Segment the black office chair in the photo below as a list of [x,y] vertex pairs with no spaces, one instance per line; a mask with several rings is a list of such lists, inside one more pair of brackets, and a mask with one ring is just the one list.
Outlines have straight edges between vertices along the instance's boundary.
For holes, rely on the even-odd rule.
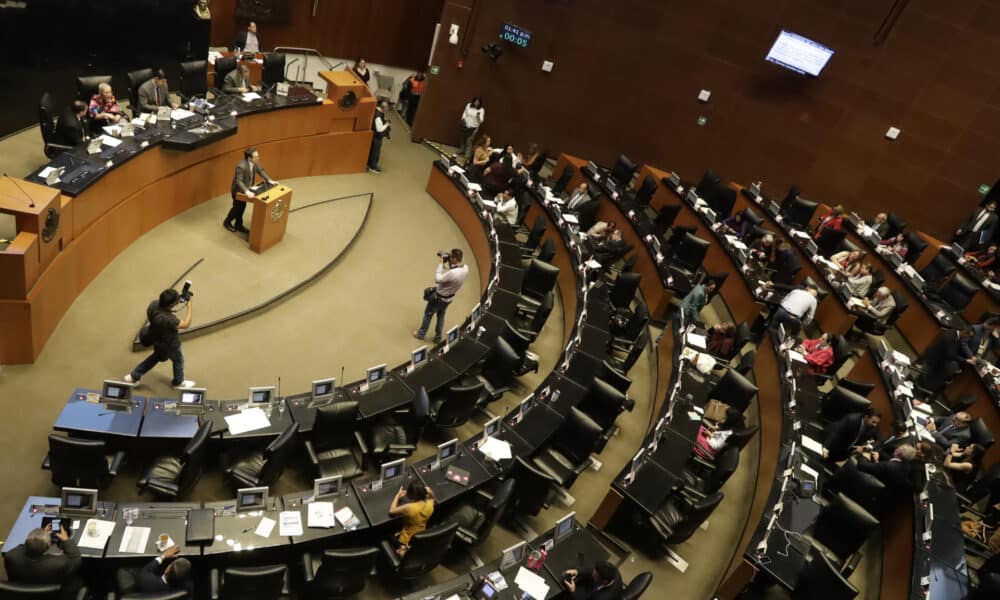
[[282,53],[275,53],[264,53],[262,72],[262,83],[264,87],[272,86],[285,81],[285,77],[286,55]]
[[837,230],[829,228],[825,228],[820,233],[816,243],[819,255],[828,258],[836,252],[839,245],[843,242],[847,232],[843,229]]
[[837,493],[821,511],[814,525],[811,536],[811,542],[814,549],[828,557],[833,564],[843,566],[850,557],[856,553],[869,537],[879,527],[880,521],[857,503],[841,493]]
[[189,99],[197,97],[202,99],[206,96],[208,89],[207,79],[208,63],[204,60],[196,60],[180,63],[180,94],[182,98]]
[[741,356],[735,367],[733,367],[736,371],[738,373],[744,377],[749,377],[754,367],[756,356],[756,350],[750,350]]
[[303,578],[308,598],[316,600],[338,600],[352,597],[364,590],[368,576],[373,574],[378,554],[378,548],[374,547],[363,548],[325,549],[320,557],[308,552],[302,556]]
[[524,335],[533,339],[540,333],[546,322],[554,307],[554,293],[550,290],[543,295],[542,300],[539,306],[532,315],[523,317],[517,317],[515,320],[517,330]]
[[518,301],[518,310],[524,313],[529,314],[537,310],[548,292],[552,291],[556,284],[560,268],[533,258],[524,275],[520,297]]
[[616,353],[608,359],[610,364],[621,372],[627,374],[637,361],[639,357],[645,349],[645,344],[637,342],[632,344],[623,357]]
[[56,125],[58,117],[52,106],[51,94],[48,92],[44,92],[39,101],[39,122],[40,130],[43,141],[43,150],[47,158],[54,158],[63,152],[72,148],[72,146],[66,145],[63,140],[56,137]]
[[807,229],[819,203],[796,196],[789,202],[781,206],[781,213],[784,217],[785,223],[798,229]]
[[341,475],[345,480],[362,474],[367,465],[366,460],[370,453],[362,432],[358,428],[359,409],[357,401],[336,401],[329,405],[317,408],[311,438],[305,441],[305,448],[308,457],[318,473],[318,477]]
[[758,390],[756,385],[731,368],[723,376],[713,389],[709,396],[710,399],[716,399],[733,407],[742,413],[746,410]]
[[435,427],[448,429],[462,426],[469,420],[480,404],[482,399],[485,395],[485,382],[478,381],[469,385],[460,385],[454,384],[446,389],[441,397],[436,395],[435,399],[431,401],[430,416],[430,421]]
[[754,426],[738,429],[734,429],[731,434],[726,440],[726,448],[735,447],[741,451],[758,433],[760,429],[760,425],[754,425]]
[[568,184],[574,173],[574,166],[567,164],[557,179],[552,184],[551,190],[554,195],[559,196],[565,193]]
[[485,396],[480,399],[483,404],[495,401],[512,388],[522,364],[522,359],[502,337],[497,337],[494,341],[492,350],[483,365],[481,372],[477,377],[478,381],[484,384]]
[[658,184],[655,177],[647,175],[642,181],[637,190],[633,191],[630,190],[625,193],[625,208],[640,211],[644,211],[649,205],[652,198],[658,189]]
[[49,452],[43,466],[51,470],[51,480],[54,485],[61,487],[103,488],[116,476],[125,458],[125,452],[108,453],[107,444],[102,440],[91,440],[61,436],[57,434],[50,434],[48,438],[49,442]]
[[262,450],[255,451],[241,458],[225,471],[236,488],[251,487],[271,487],[281,475],[284,470],[298,431],[298,423],[292,422],[281,434]]
[[935,288],[953,272],[957,269],[957,264],[951,257],[943,252],[939,252],[924,268],[919,271],[920,276],[924,279],[926,287],[931,288]]
[[689,468],[683,472],[684,486],[682,493],[692,498],[703,498],[711,495],[719,491],[737,469],[739,464],[741,447],[727,445],[710,461],[694,456],[690,457]]
[[720,491],[689,503],[680,495],[672,496],[650,519],[651,533],[655,542],[653,549],[664,555],[669,547],[684,542],[692,536],[721,502],[725,495]]
[[609,173],[609,177],[616,183],[619,188],[624,188],[629,184],[636,171],[637,167],[636,163],[623,154],[620,154],[614,166]]
[[626,410],[631,411],[635,404],[627,395],[607,382],[594,377],[587,392],[577,408],[589,417],[601,427],[604,432],[595,452],[601,452],[616,429],[616,420],[619,415]]
[[985,573],[980,570],[979,586],[968,596],[967,600],[994,600],[1000,596],[1000,573]]
[[627,392],[633,381],[623,373],[610,364],[606,358],[598,368],[595,378],[603,381],[609,384],[623,394]]
[[838,386],[846,389],[862,396],[866,397],[875,389],[876,385],[875,383],[863,382],[845,378],[843,378],[838,381]]
[[494,493],[491,495],[480,489],[465,502],[449,513],[444,522],[459,524],[456,536],[459,541],[468,546],[477,546],[489,536],[497,522],[503,517],[514,496],[514,492],[516,481],[512,478],[507,478],[500,483]]
[[663,237],[671,228],[675,220],[681,209],[681,204],[669,204],[661,206],[654,219],[653,224],[657,237]]
[[214,87],[216,91],[224,89],[224,80],[226,76],[237,68],[237,60],[234,55],[216,58],[214,69]]
[[824,483],[823,492],[826,497],[833,497],[841,493],[875,516],[880,514],[886,506],[889,495],[889,491],[881,480],[858,469],[856,459],[851,457]]
[[173,499],[184,497],[196,484],[204,471],[207,442],[211,435],[213,423],[209,420],[202,424],[188,443],[179,457],[168,455],[158,457],[137,482],[137,486],[142,490],[150,490],[160,496]]
[[376,421],[368,430],[368,447],[375,464],[383,464],[390,461],[410,456],[415,450],[430,419],[431,403],[425,389],[422,385],[419,390],[414,394],[410,404]]
[[636,345],[645,346],[647,335],[646,327],[649,320],[648,308],[644,302],[638,301],[632,312],[621,327],[612,324],[611,330],[612,338],[610,345],[613,350],[625,353],[629,353]]
[[112,75],[96,75],[92,76],[77,77],[77,99],[89,104],[91,100],[98,92],[99,85],[103,83],[111,84],[112,79]]
[[840,571],[836,565],[826,556],[817,552],[810,552],[810,555],[796,585],[796,597],[807,598],[811,600],[851,600],[857,596],[858,591]]
[[533,464],[540,470],[548,474],[564,489],[569,489],[580,475],[591,463],[590,458],[597,450],[604,432],[602,426],[578,408],[573,407],[560,427],[553,436],[548,447],[542,450],[533,459]]
[[694,273],[699,269],[711,243],[691,233],[685,233],[681,239],[674,244],[672,240],[672,246],[674,250],[672,266],[677,266],[680,270]]
[[117,600],[190,600],[186,590],[173,590],[172,591],[145,593],[135,592],[117,596]]
[[410,538],[410,549],[401,559],[392,544],[388,541],[382,541],[380,545],[383,556],[391,574],[403,580],[412,580],[428,573],[438,565],[449,550],[458,528],[457,522],[426,529]]
[[708,169],[703,175],[696,186],[695,191],[698,196],[703,198],[711,193],[712,190],[717,186],[721,184],[721,179],[712,169]]
[[969,424],[970,434],[972,442],[980,445],[987,450],[994,445],[995,441],[994,435],[990,430],[981,417],[975,417]]
[[651,583],[653,576],[651,572],[647,571],[639,574],[632,579],[625,587],[620,600],[638,600],[645,592]]
[[914,264],[922,253],[928,246],[928,242],[924,241],[919,235],[919,234],[913,231],[907,231],[903,234],[904,238],[904,242],[907,246],[907,253],[904,261],[910,264]]
[[821,416],[826,421],[836,421],[849,413],[865,413],[871,408],[871,402],[865,397],[841,386],[837,385],[824,396],[821,401]]
[[521,248],[521,253],[523,260],[532,259],[541,242],[543,236],[547,228],[547,224],[545,218],[540,215],[536,217],[531,229],[525,241],[520,244]]
[[535,338],[531,335],[520,332],[511,325],[510,322],[505,320],[498,337],[503,338],[511,347],[518,356],[524,361],[530,345]]
[[884,239],[888,239],[896,236],[904,232],[908,224],[906,220],[894,213],[887,213],[887,220],[888,228]]
[[228,567],[220,574],[219,569],[213,568],[210,573],[211,600],[275,600],[288,593],[287,570],[286,565],[268,565],[255,567]]
[[[60,584],[46,584],[18,583],[7,581],[0,581],[0,600],[64,600]],[[75,600],[84,600],[89,597],[88,589],[84,586],[75,596]]]
[[957,273],[938,290],[941,299],[951,307],[957,311],[962,311],[971,301],[974,296],[981,288],[981,286],[963,273]]
[[613,286],[609,294],[609,300],[613,308],[620,310],[629,310],[637,292],[642,276],[638,273],[620,273],[616,278]]
[[508,516],[537,516],[542,509],[549,507],[559,483],[547,473],[537,468],[520,456],[515,456],[511,476],[516,482]]
[[544,240],[540,246],[538,254],[535,257],[535,259],[551,264],[555,254],[555,246],[554,239],[551,238]]
[[140,86],[154,77],[154,71],[150,68],[144,68],[128,72],[127,75],[130,107],[134,115],[138,115],[141,110],[139,106],[138,91]]

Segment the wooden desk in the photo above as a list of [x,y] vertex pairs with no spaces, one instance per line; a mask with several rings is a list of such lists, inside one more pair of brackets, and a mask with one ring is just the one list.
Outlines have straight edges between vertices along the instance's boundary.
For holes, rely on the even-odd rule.
[[253,213],[249,237],[249,245],[252,250],[258,253],[262,253],[282,240],[287,226],[288,217],[291,207],[292,191],[287,186],[281,184],[261,194],[250,197],[239,192],[236,197],[239,201],[250,202],[253,206]]
[[[257,60],[263,60],[263,53],[259,53],[254,56],[255,60],[238,60],[236,65],[244,65],[248,67],[250,82],[254,85],[260,86],[262,79],[262,72],[263,66],[262,62],[257,62]],[[216,73],[214,63],[208,64],[207,81],[209,88],[213,87],[217,87],[221,89],[223,80],[227,73],[223,73],[219,74],[218,85],[216,85]],[[222,57],[231,57],[235,54],[227,51],[222,53]]]

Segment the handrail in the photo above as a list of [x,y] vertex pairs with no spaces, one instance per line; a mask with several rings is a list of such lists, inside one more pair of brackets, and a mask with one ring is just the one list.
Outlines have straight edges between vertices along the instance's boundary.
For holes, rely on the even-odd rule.
[[291,47],[283,46],[279,46],[274,48],[273,52],[288,51],[310,55],[315,55],[331,70],[335,70],[337,67],[327,60],[318,50],[311,48]]

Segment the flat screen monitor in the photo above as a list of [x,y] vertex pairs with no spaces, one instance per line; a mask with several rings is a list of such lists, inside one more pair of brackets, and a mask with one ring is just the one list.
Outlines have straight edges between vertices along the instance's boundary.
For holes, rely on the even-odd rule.
[[411,367],[415,368],[424,363],[427,359],[427,346],[425,345],[416,349],[411,352]]
[[370,385],[383,381],[386,375],[386,364],[382,364],[366,369],[366,382]]
[[133,385],[125,382],[110,380],[104,380],[102,388],[101,400],[106,403],[127,404],[131,403]]
[[474,324],[478,322],[482,315],[482,311],[481,304],[477,303],[473,308],[471,312],[471,322]]
[[405,459],[400,459],[381,464],[380,474],[380,478],[383,483],[399,477],[403,474]]
[[799,73],[814,76],[818,76],[834,54],[832,49],[800,35],[782,29],[765,57],[767,61]]
[[436,459],[439,464],[449,459],[454,457],[457,453],[459,441],[456,437],[437,446],[437,454]]
[[490,437],[494,436],[499,432],[501,425],[501,417],[494,417],[487,421],[484,427],[484,432],[485,436]]
[[459,335],[459,326],[454,326],[447,331],[446,337],[446,341],[448,345],[456,343],[458,339]]
[[963,257],[966,251],[960,245],[956,243],[952,243],[950,249],[950,253],[954,258],[959,259]]
[[313,496],[314,501],[322,500],[338,496],[342,479],[341,475],[332,476],[314,479]]
[[266,506],[268,495],[268,487],[253,487],[251,488],[241,488],[237,490],[237,512],[243,512],[264,510]]
[[503,551],[500,567],[501,572],[521,563],[525,557],[527,545],[525,541],[521,541],[516,544],[505,549]]
[[258,387],[249,387],[249,396],[248,401],[252,404],[269,404],[273,398],[275,390],[275,386],[260,386]]
[[811,239],[807,239],[805,243],[806,249],[809,255],[813,256],[817,255],[818,251],[818,247],[815,241]]
[[312,400],[320,400],[332,397],[334,393],[336,384],[336,378],[329,378],[318,380],[312,382]]
[[534,405],[534,399],[533,394],[530,394],[522,400],[519,406],[517,416],[517,421],[519,422],[523,420],[528,412]]
[[61,499],[59,511],[59,515],[72,516],[91,516],[97,513],[98,489],[66,487],[61,488]]
[[553,537],[553,541],[557,542],[566,537],[573,531],[573,525],[575,516],[575,512],[571,512],[557,521],[554,528]]
[[205,388],[188,388],[180,391],[179,396],[179,405],[182,407],[198,407],[203,406],[205,398],[206,390]]

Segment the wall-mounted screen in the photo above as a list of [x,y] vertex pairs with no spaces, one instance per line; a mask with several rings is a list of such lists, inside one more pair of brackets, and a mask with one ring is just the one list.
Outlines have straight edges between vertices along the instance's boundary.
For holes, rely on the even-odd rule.
[[833,50],[814,41],[794,33],[782,30],[767,54],[766,60],[799,73],[818,76],[833,55]]

